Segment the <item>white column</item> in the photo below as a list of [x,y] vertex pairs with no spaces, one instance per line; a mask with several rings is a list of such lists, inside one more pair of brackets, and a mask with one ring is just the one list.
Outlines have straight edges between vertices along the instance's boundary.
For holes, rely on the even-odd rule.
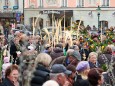
[[41,8],[43,5],[43,0],[39,0],[41,1],[40,4]]

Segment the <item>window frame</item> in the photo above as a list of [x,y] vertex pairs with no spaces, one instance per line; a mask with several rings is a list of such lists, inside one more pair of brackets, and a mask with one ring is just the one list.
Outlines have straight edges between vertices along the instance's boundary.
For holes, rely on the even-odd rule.
[[9,2],[9,0],[5,0],[4,4],[6,5],[4,6],[8,6]]
[[77,2],[77,7],[84,7],[84,4],[85,0],[77,0],[76,4]]
[[110,4],[110,0],[101,0],[101,5],[104,7],[108,7]]

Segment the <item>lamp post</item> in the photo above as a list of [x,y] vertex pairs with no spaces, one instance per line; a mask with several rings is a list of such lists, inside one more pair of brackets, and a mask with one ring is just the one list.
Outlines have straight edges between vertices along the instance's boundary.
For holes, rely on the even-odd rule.
[[24,9],[25,7],[24,0],[23,1],[23,12],[22,19],[24,25]]
[[13,25],[15,22],[15,12],[13,12]]
[[100,13],[101,9],[99,5],[98,6],[97,10],[98,14],[97,12],[98,20],[98,30],[99,32],[100,24]]

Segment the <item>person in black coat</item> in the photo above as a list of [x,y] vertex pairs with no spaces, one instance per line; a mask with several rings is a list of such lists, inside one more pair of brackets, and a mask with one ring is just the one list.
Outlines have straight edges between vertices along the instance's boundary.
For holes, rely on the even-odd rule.
[[0,83],[0,86],[16,86],[7,78],[5,78],[2,83],[1,85]]
[[88,61],[82,61],[80,62],[79,62],[76,68],[77,72],[77,74],[75,78],[74,85],[72,86],[89,86],[89,83],[87,78],[88,76],[87,77],[88,73],[89,69],[90,69]]
[[50,62],[51,64],[52,59],[48,54],[44,53],[40,53],[37,57],[35,61],[35,67],[36,65],[35,70],[33,73],[33,77],[30,82],[31,85],[29,86],[42,86],[44,82],[45,82],[50,79],[50,74],[49,76],[50,72],[48,69]]
[[38,65],[35,72],[34,73],[33,72],[34,76],[31,81],[31,86],[42,86],[42,85],[45,81],[49,80],[50,77],[49,76],[50,71],[49,70],[45,68],[46,67],[41,64],[38,64]]
[[89,84],[88,80],[86,80],[82,79],[81,75],[77,75],[75,79],[75,82],[73,86],[89,86]]
[[12,55],[13,59],[13,64],[15,64],[16,62],[17,59],[17,64],[19,63],[19,58],[17,58],[17,51],[20,51],[19,47],[20,49],[19,40],[20,39],[16,38],[15,37],[14,42],[13,41],[10,47],[10,55]]

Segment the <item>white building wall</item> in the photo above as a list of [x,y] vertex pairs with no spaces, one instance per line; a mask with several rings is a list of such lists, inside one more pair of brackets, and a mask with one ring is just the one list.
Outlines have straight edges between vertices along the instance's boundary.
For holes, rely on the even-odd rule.
[[43,26],[45,27],[46,26],[46,22],[48,19],[47,15],[48,16],[47,14],[41,14],[41,16],[39,13],[39,11],[37,10],[26,10],[24,13],[24,24],[26,25],[30,25],[30,23],[29,19],[33,17],[37,17],[39,16],[37,15],[40,15],[39,17],[40,18],[44,19],[43,20]]
[[20,10],[22,14],[23,12],[24,6],[23,8],[24,3],[23,5],[24,0],[19,0],[19,12]]
[[[70,8],[66,8],[62,9],[63,8],[57,8],[60,10],[73,10],[73,21],[75,22],[77,20],[83,19],[81,20],[85,22],[84,23],[85,26],[90,25],[92,28],[94,24],[97,28],[98,26],[98,18],[96,9],[98,8],[72,8],[74,9]],[[113,8],[101,8],[102,10],[100,12],[100,21],[108,21],[108,27],[115,26],[115,16],[111,15],[115,12],[115,9]],[[32,9],[25,9],[25,24],[29,24],[29,18],[34,16],[35,18],[37,16],[37,12],[38,14],[40,10],[36,9],[30,10]],[[46,21],[48,20],[47,16],[49,15],[45,14],[41,16],[43,19],[44,24],[43,22],[44,28],[46,25]],[[91,12],[92,10],[92,16],[91,16],[87,13]],[[41,11],[45,10],[49,10],[47,9],[44,9]]]
[[[9,3],[8,10],[6,10],[7,11],[14,12],[13,7],[14,5],[15,7],[15,0],[9,0]],[[19,0],[19,8],[14,11],[18,12],[16,11],[23,13],[23,0]],[[5,6],[4,2],[5,4],[5,0],[1,0],[0,3],[0,8],[1,12],[4,12],[5,10],[3,8],[3,6]]]
[[[76,10],[73,12],[73,17],[74,21],[82,19],[80,20],[84,21],[84,24],[85,26],[90,25],[92,28],[94,24],[97,28],[98,26],[98,20],[97,11],[92,11],[92,16],[90,16],[87,14],[91,11],[89,10],[90,11],[86,10],[82,10],[84,11],[80,10],[82,11]],[[114,16],[111,14],[115,12],[114,10],[103,10],[105,11],[101,11],[100,14],[100,21],[108,21],[108,27],[115,26],[115,16]]]

